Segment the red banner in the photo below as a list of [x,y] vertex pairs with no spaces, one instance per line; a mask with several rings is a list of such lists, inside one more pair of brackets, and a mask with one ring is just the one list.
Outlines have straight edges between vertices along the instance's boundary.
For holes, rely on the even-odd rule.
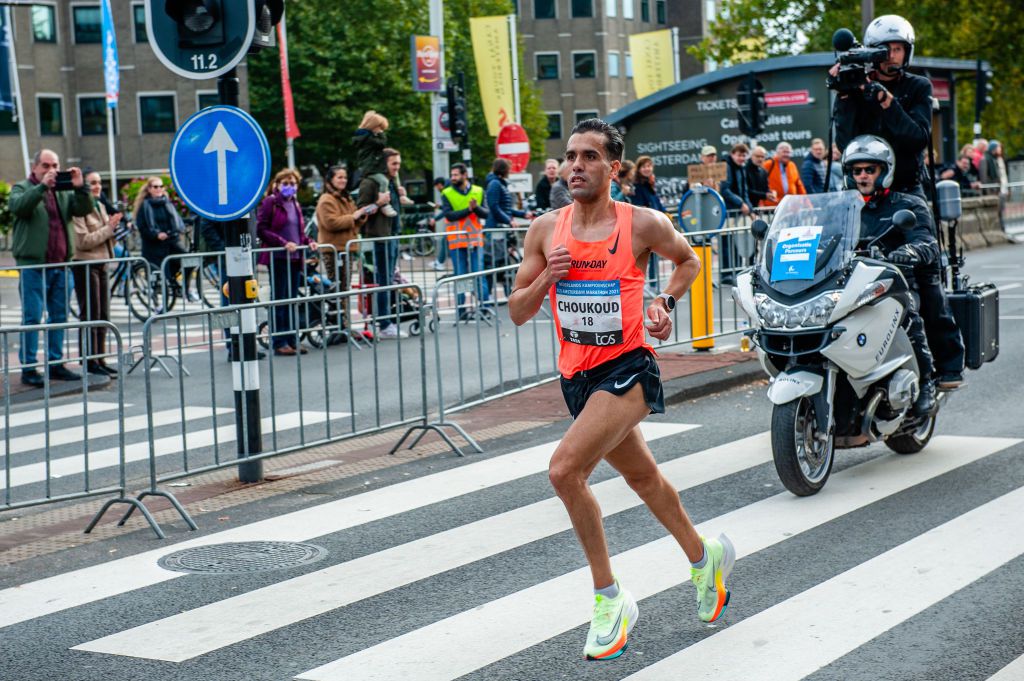
[[779,107],[786,106],[805,105],[810,103],[809,90],[798,90],[794,91],[770,92],[765,94],[765,99],[767,107]]
[[292,91],[290,82],[286,33],[283,20],[276,26],[279,44],[281,68],[282,91],[285,119],[285,131],[286,139],[291,140],[301,136],[295,117]]

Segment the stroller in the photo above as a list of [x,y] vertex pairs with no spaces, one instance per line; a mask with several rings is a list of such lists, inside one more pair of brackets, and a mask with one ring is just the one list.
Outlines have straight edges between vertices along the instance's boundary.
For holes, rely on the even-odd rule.
[[[410,286],[398,290],[394,293],[393,306],[394,304],[393,317],[397,323],[410,322],[407,329],[409,334],[415,336],[419,335],[422,331],[420,323],[420,312],[424,304],[421,298],[420,291],[416,287]],[[379,286],[375,280],[375,264],[363,259],[358,284],[353,284],[353,288],[360,288],[365,292],[359,296],[359,312],[365,318],[373,317],[375,301],[373,289]],[[409,284],[410,282],[396,267],[392,274],[391,284]],[[427,316],[428,331],[435,332],[436,324],[431,316]]]
[[[337,298],[321,301],[295,304],[295,319],[300,338],[319,349],[349,341],[348,325],[342,301]],[[337,283],[318,270],[319,260],[314,258],[306,260],[305,265],[306,270],[302,288],[296,293],[296,297],[311,297],[336,292],[340,289]],[[270,345],[269,321],[263,320],[258,326],[257,339],[261,346],[267,349]]]

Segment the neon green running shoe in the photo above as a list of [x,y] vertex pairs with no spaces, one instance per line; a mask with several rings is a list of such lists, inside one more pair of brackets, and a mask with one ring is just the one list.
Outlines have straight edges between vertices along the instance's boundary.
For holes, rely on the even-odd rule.
[[620,656],[626,648],[628,634],[636,623],[639,611],[635,600],[630,593],[620,586],[618,597],[611,599],[596,594],[593,615],[584,650],[585,660],[609,660]]
[[737,556],[731,541],[722,533],[717,539],[709,539],[702,537],[707,561],[703,568],[691,568],[691,579],[695,586],[699,618],[705,622],[714,622],[721,616],[729,602],[730,593],[725,586],[725,581],[732,569]]

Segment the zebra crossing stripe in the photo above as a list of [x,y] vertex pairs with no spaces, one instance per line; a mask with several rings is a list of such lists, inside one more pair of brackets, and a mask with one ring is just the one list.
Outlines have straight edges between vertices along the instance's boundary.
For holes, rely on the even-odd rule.
[[[0,591],[0,628],[182,577],[183,573],[166,570],[157,565],[157,560],[169,553],[194,547],[229,542],[260,541],[304,541],[361,525],[539,473],[547,469],[548,462],[558,444],[556,440],[357,495],[296,511],[101,564],[57,575]],[[649,442],[699,428],[697,424],[641,423],[642,433]]]
[[[199,419],[210,418],[214,410],[210,407],[186,407],[182,410],[177,408],[160,411],[153,414],[153,427],[190,422]],[[66,428],[49,431],[49,440],[51,448],[63,445],[80,443],[85,439],[86,431],[84,426],[74,426]],[[14,454],[42,450],[45,446],[45,437],[41,432],[28,435],[11,438],[9,453]],[[120,427],[117,418],[88,425],[88,440],[118,435]],[[144,414],[125,418],[123,428],[125,433],[146,429],[150,426],[148,415]],[[7,443],[0,441],[0,455],[7,453]],[[216,413],[221,414],[232,412],[230,408],[218,408]]]
[[997,673],[990,677],[988,681],[1019,681],[1024,678],[1024,655],[1016,659],[1012,662],[998,671]]
[[[463,676],[586,623],[592,597],[589,567],[582,568],[399,636],[300,674],[296,678],[311,681],[339,681],[357,678],[363,681],[395,680],[444,681]],[[738,558],[760,551],[834,519],[1018,443],[1021,439],[943,436],[932,439],[925,456],[910,457],[888,454],[833,475],[823,494],[799,499],[787,491],[699,524],[698,530],[707,536],[726,531],[737,548]],[[686,560],[674,539],[666,537],[614,556],[613,563],[617,576],[639,601],[689,580]],[[693,627],[699,623],[693,614]]]
[[798,681],[949,596],[1024,553],[1024,533],[1019,531],[1020,518],[1024,516],[1024,489],[1018,489],[970,511],[872,559],[719,632],[626,678],[631,681],[653,681],[669,678],[685,678],[690,681],[742,678],[744,670],[757,669],[759,681]]
[[[51,407],[48,414],[50,422],[61,420],[73,417],[79,417],[85,414],[90,416],[108,411],[116,410],[118,407],[117,403],[99,402],[91,402],[87,404],[80,401],[76,403]],[[45,407],[12,413],[9,418],[11,428],[42,423],[47,417],[47,411]],[[4,430],[8,425],[0,418],[0,430]],[[125,404],[126,409],[134,405]],[[87,405],[88,410],[84,411]]]
[[[79,645],[73,649],[176,662],[181,662],[326,612],[573,528],[559,498],[548,499],[366,556]],[[680,491],[771,461],[769,433],[763,433],[675,459],[659,466],[671,483]],[[606,516],[636,507],[643,503],[620,476],[591,486]],[[227,620],[234,623],[231,627],[218,626]]]
[[[184,451],[186,443],[190,450],[233,442],[236,437],[234,422],[226,425],[185,434],[177,434],[153,440],[155,456],[164,456]],[[334,421],[351,415],[345,412],[308,411],[287,413],[274,419],[267,417],[262,420],[262,429],[268,434],[275,427],[279,431],[320,423],[329,418]],[[45,461],[10,468],[11,489],[46,480],[47,470]],[[85,455],[81,454],[53,459],[50,464],[50,477],[64,477],[83,474],[85,466]],[[116,446],[89,453],[89,471],[94,472],[119,465],[121,450]],[[126,444],[124,451],[125,461],[129,463],[149,459],[150,445],[148,441]],[[6,488],[5,481],[0,479],[0,491]]]

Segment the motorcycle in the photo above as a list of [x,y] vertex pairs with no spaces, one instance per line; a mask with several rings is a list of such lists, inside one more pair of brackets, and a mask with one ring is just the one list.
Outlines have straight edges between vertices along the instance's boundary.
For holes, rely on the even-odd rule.
[[820,492],[831,474],[836,449],[861,447],[880,441],[899,454],[919,453],[928,443],[934,431],[939,405],[922,417],[911,411],[919,393],[920,371],[906,328],[913,294],[900,267],[884,260],[880,244],[916,219],[911,211],[897,211],[889,231],[870,241],[860,239],[862,198],[853,190],[816,195],[787,195],[779,205],[770,228],[764,221],[755,221],[752,231],[762,245],[755,267],[740,274],[732,295],[751,320],[750,336],[763,368],[771,378],[768,396],[772,403],[771,442],[776,471],[787,489],[800,497]]

